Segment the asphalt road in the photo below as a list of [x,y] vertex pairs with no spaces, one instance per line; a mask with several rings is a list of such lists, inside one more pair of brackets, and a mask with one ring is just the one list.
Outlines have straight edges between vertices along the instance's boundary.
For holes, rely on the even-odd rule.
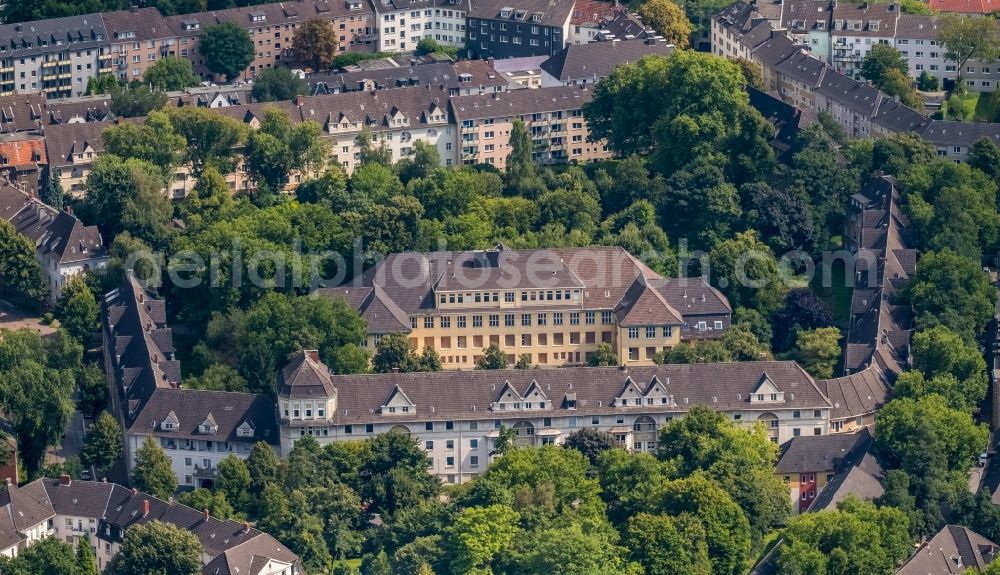
[[70,457],[77,456],[82,450],[86,436],[85,421],[81,412],[77,411],[67,429],[62,443],[54,449],[48,452],[46,458],[46,462],[62,462]]

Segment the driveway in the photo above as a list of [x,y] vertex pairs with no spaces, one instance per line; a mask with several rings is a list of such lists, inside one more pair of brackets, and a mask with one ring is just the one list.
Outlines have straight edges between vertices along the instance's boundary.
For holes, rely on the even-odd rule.
[[41,324],[38,317],[29,316],[18,310],[7,301],[0,299],[0,328],[5,328],[14,330],[22,328],[29,328],[40,332],[44,335],[54,334],[55,330],[52,326],[46,326]]

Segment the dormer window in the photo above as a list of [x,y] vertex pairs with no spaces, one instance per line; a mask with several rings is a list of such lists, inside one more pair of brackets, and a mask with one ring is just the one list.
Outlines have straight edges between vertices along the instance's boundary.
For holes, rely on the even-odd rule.
[[400,387],[396,385],[387,398],[383,405],[381,406],[380,411],[383,415],[389,415],[408,414],[416,411],[416,406],[406,395]]
[[512,12],[512,8],[506,7],[505,7],[501,9],[500,14],[501,18],[510,18]]
[[171,431],[175,430],[179,428],[179,420],[176,415],[172,410],[167,416],[160,424],[161,430],[166,431]]
[[249,421],[244,421],[237,429],[237,437],[252,438],[254,435],[254,429]]
[[210,412],[207,417],[199,426],[199,434],[215,435],[218,431],[218,425],[214,419],[214,418]]
[[751,403],[782,403],[785,401],[784,392],[777,388],[775,384],[765,372],[761,377],[757,385],[750,395],[749,399]]

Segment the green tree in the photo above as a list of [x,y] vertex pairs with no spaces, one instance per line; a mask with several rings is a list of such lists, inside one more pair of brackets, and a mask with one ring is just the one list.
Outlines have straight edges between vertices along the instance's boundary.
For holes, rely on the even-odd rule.
[[940,90],[940,83],[937,77],[930,74],[925,70],[919,75],[917,82],[918,89],[922,91],[932,92]]
[[[255,77],[252,92],[253,99],[258,102],[266,102],[291,100],[300,95],[307,95],[309,90],[308,84],[297,75],[292,73],[289,69],[281,67],[273,67],[265,70]],[[297,36],[304,28],[300,27],[296,32]],[[325,22],[329,25],[329,21],[321,20]]]
[[29,478],[35,478],[42,465],[46,449],[59,441],[74,411],[72,396],[75,385],[75,374],[80,365],[82,354],[82,346],[62,331],[46,341],[37,331],[26,329],[16,331],[0,330],[0,404],[17,441],[20,459]]
[[882,89],[886,81],[886,77],[890,70],[896,70],[906,78],[909,73],[909,67],[907,61],[898,50],[888,45],[879,44],[872,47],[862,60],[859,71],[863,77]]
[[520,515],[510,507],[503,505],[491,505],[483,507],[472,507],[461,510],[448,532],[446,544],[450,558],[450,571],[454,573],[476,573],[489,572],[495,557],[507,549],[517,534],[517,523]]
[[564,447],[577,450],[586,456],[592,465],[596,466],[600,455],[605,451],[621,447],[621,444],[609,433],[592,428],[582,428],[568,435],[564,444]]
[[876,436],[876,445],[895,462],[905,461],[921,452],[932,449],[943,458],[945,470],[967,471],[974,463],[975,457],[986,447],[988,431],[985,425],[975,423],[970,414],[950,408],[942,396],[930,395],[918,399],[902,398],[892,400],[877,413],[876,422],[879,432]]
[[246,29],[229,22],[206,26],[199,39],[198,49],[208,69],[214,73],[222,75],[230,81],[239,76],[250,64],[254,60],[255,51],[254,44]]
[[368,554],[362,557],[360,568],[360,575],[393,575],[391,565],[389,559],[384,550],[374,554]]
[[358,471],[358,479],[360,486],[360,495],[371,502],[371,510],[376,512],[391,513],[437,494],[440,488],[440,480],[426,472],[431,462],[415,437],[393,432],[389,432],[378,436],[370,442],[370,450],[366,455]]
[[379,373],[387,373],[395,371],[404,372],[420,371],[420,362],[410,345],[409,340],[404,333],[393,333],[382,338],[376,345],[376,350],[373,360],[372,370]]
[[217,473],[215,488],[224,494],[227,500],[237,509],[246,509],[250,503],[249,496],[251,477],[247,464],[240,458],[231,454],[218,463],[216,469]]
[[893,573],[900,562],[906,559],[910,552],[907,517],[904,513],[891,507],[878,507],[849,495],[836,509],[804,514],[792,519],[783,534],[784,543],[777,548],[777,561],[781,573]]
[[103,371],[98,364],[89,363],[76,370],[77,408],[86,416],[95,417],[106,408],[108,396],[108,384]]
[[87,84],[86,95],[95,95],[108,94],[119,85],[118,79],[113,74],[103,74],[89,79]]
[[[985,138],[981,138],[974,143],[969,150],[967,161],[970,166],[979,170],[990,176],[996,183],[1000,178],[1000,147],[989,139]],[[991,100],[995,97],[991,95]]]
[[175,168],[180,165],[187,143],[184,137],[176,133],[167,114],[161,111],[150,112],[143,123],[127,122],[113,125],[105,129],[102,136],[106,152],[113,154],[124,159],[133,158],[149,162],[160,169],[165,184],[173,180]]
[[937,41],[945,46],[944,58],[955,63],[958,71],[956,83],[961,85],[965,66],[969,60],[990,61],[1000,56],[1000,31],[987,19],[969,17],[957,14],[942,14],[939,18]]
[[122,431],[116,419],[109,412],[102,412],[88,433],[80,457],[81,463],[86,466],[94,466],[100,473],[107,473],[120,459],[123,451],[122,440]]
[[483,350],[483,354],[476,362],[476,369],[487,370],[502,369],[508,367],[508,361],[506,353],[496,344],[492,343]]
[[246,461],[247,467],[251,477],[249,492],[254,496],[259,496],[268,482],[277,482],[280,462],[273,448],[265,442],[257,442],[251,449]]
[[616,366],[620,364],[613,348],[606,343],[599,344],[594,353],[588,357],[588,364],[592,367],[597,367]]
[[162,173],[159,168],[147,161],[132,158],[124,160],[114,155],[102,155],[94,161],[93,168],[86,181],[87,194],[79,208],[80,216],[87,221],[96,223],[104,235],[112,237],[128,229],[135,236],[153,243],[163,242],[167,233],[167,225],[172,215],[172,207],[168,198],[162,193],[163,187]]
[[744,565],[751,547],[749,524],[741,509],[724,490],[705,477],[695,475],[688,478],[669,482],[652,506],[653,511],[674,516],[685,514],[698,520],[703,528],[713,575],[736,575],[743,573]]
[[292,54],[294,59],[309,66],[316,72],[329,69],[338,52],[338,37],[331,21],[324,18],[314,17],[299,25],[295,32],[293,37]]
[[681,477],[701,473],[722,487],[742,509],[749,523],[753,540],[758,541],[773,527],[784,520],[789,510],[787,488],[772,471],[777,459],[777,448],[768,438],[762,425],[749,428],[733,424],[726,416],[707,407],[697,406],[690,410],[684,419],[671,421],[662,431],[659,440],[658,458],[676,466]]
[[829,327],[810,330],[800,331],[796,343],[796,347],[790,354],[814,377],[818,379],[828,379],[833,377],[833,372],[841,353],[840,340],[842,336],[840,330],[834,327]]
[[191,491],[182,491],[178,498],[178,502],[182,504],[198,510],[208,510],[211,516],[221,519],[228,519],[234,515],[234,510],[227,500],[225,494],[219,491],[213,493],[211,490],[203,488],[197,488]]
[[29,575],[55,573],[74,575],[78,574],[76,558],[72,546],[56,537],[45,537],[20,552],[17,558],[3,566],[4,572],[13,575]]
[[199,78],[194,74],[191,59],[169,56],[160,59],[146,70],[143,76],[143,81],[165,91],[176,91],[200,85]]
[[544,185],[538,177],[536,171],[533,156],[535,145],[527,128],[521,120],[515,119],[512,126],[509,142],[510,152],[506,160],[505,185],[509,193],[531,198],[535,197],[544,189]]
[[672,575],[676,574],[699,575],[708,575],[713,572],[709,558],[705,529],[700,520],[685,514],[676,517],[640,513],[629,520],[626,533],[626,542],[631,551],[632,556],[643,568],[647,575]]
[[986,393],[987,387],[986,363],[977,346],[968,344],[956,333],[943,326],[938,326],[915,332],[911,345],[911,355],[913,367],[928,380],[931,389],[938,387],[932,383],[936,381],[951,387],[954,393],[945,393],[943,389],[937,392],[948,399],[951,406],[959,410],[972,411],[982,400]]
[[446,55],[454,59],[458,59],[458,49],[455,47],[442,45],[433,38],[428,35],[419,41],[416,48],[417,55],[440,54]]
[[121,549],[108,568],[112,575],[199,575],[202,570],[201,556],[202,547],[197,537],[192,533],[173,524],[156,520],[131,526],[126,532]]
[[916,109],[921,110],[923,106],[923,100],[917,94],[913,84],[913,80],[906,74],[894,69],[890,69],[884,74],[880,88],[888,95],[898,98],[904,104]]
[[662,491],[668,481],[676,475],[676,466],[671,462],[662,462],[648,452],[631,453],[621,449],[607,449],[598,456],[597,465],[602,497],[607,505],[607,516],[616,527],[621,528],[638,513],[647,509],[650,501]]
[[585,531],[578,523],[563,527],[555,527],[533,532],[535,536],[519,542],[519,548],[515,553],[514,562],[523,573],[558,573],[566,575],[600,575],[610,573],[640,573],[639,565],[629,564],[622,556],[625,550],[618,546],[609,544],[608,538],[589,530]]
[[233,392],[248,392],[247,381],[233,367],[223,364],[212,364],[202,372],[201,376],[186,378],[183,383],[185,388]]
[[687,48],[692,32],[692,26],[682,8],[670,0],[650,0],[640,5],[638,13],[646,24],[650,26],[665,38],[667,42],[679,48]]
[[235,148],[245,142],[247,128],[238,121],[206,108],[192,106],[169,108],[166,112],[176,133],[183,137],[187,143],[184,153],[184,161],[191,163],[195,176],[200,176],[205,167],[211,165],[218,169],[221,174],[231,173],[235,167]]
[[724,332],[721,343],[729,352],[734,361],[750,361],[771,360],[770,346],[766,343],[761,342],[753,332],[751,324],[746,323],[736,323]]
[[93,548],[88,537],[85,537],[77,541],[75,570],[74,575],[99,575]]
[[164,91],[157,88],[152,88],[145,84],[131,86],[115,86],[111,92],[111,100],[109,108],[114,115],[126,118],[145,116],[151,112],[163,108],[167,102],[167,97]]
[[49,169],[44,187],[39,192],[40,199],[48,205],[58,210],[62,210],[64,205],[64,192],[60,180],[59,174],[53,169]]
[[33,243],[25,236],[19,233],[10,222],[3,220],[0,224],[0,277],[3,287],[17,295],[26,298],[31,305],[40,306],[47,296],[49,290],[40,265],[35,257],[35,249]]
[[915,276],[904,292],[908,298],[915,312],[915,326],[920,330],[942,325],[950,329],[967,341],[971,341],[982,332],[992,316],[995,291],[987,274],[983,272],[977,261],[960,256],[948,249],[937,252],[926,253],[921,257]]
[[87,283],[85,276],[77,274],[64,284],[63,290],[57,303],[56,314],[61,324],[72,337],[81,342],[86,342],[91,334],[99,328],[98,314],[99,310],[96,300]]
[[757,111],[749,106],[744,77],[738,65],[723,58],[691,51],[677,50],[667,57],[649,56],[619,67],[596,85],[593,99],[583,107],[592,140],[607,139],[611,148],[621,155],[652,152],[651,164],[662,174],[670,174],[695,159],[717,153],[723,162],[723,171],[737,184],[771,172],[773,155],[767,143],[773,130]]
[[732,238],[718,242],[709,253],[710,271],[712,282],[720,287],[734,307],[751,307],[768,314],[779,306],[785,291],[784,282],[779,274],[778,263],[770,248],[760,240],[756,232],[752,230],[735,234]]
[[148,436],[144,440],[142,445],[136,452],[136,460],[131,475],[131,482],[137,489],[151,494],[161,499],[168,500],[177,489],[177,482],[171,464],[171,460],[162,450],[152,437]]

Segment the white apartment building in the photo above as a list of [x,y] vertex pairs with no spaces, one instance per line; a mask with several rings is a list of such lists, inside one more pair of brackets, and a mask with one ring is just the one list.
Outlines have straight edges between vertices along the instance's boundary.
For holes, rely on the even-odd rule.
[[335,441],[358,440],[393,431],[415,436],[431,458],[430,472],[450,483],[462,483],[483,472],[492,459],[502,427],[513,430],[516,446],[537,446],[563,443],[569,434],[586,427],[611,433],[628,450],[654,452],[660,428],[698,404],[723,412],[733,421],[748,425],[763,424],[773,442],[782,443],[798,435],[826,435],[833,405],[808,374],[793,362],[754,362],[618,368],[571,368],[520,370],[455,371],[431,373],[401,373],[333,376],[314,351],[307,351],[292,361],[278,376],[278,408],[281,421],[281,452],[286,455],[299,437],[312,436],[323,445]]
[[373,3],[379,28],[378,51],[387,52],[410,52],[415,51],[420,40],[426,38],[433,39],[440,44],[460,48],[465,44],[466,14],[464,5],[457,0],[380,0]]

